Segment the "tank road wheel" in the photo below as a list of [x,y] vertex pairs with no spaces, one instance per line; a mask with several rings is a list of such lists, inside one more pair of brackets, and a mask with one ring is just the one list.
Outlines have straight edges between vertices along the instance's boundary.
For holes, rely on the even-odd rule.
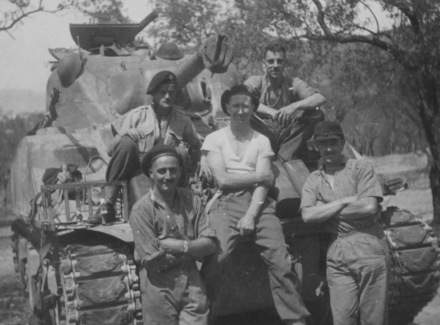
[[424,222],[409,211],[399,209],[395,207],[389,207],[382,215],[387,242],[390,250],[391,260],[391,269],[389,317],[390,324],[401,325],[410,323],[416,315],[433,297],[437,291],[439,280],[439,273],[440,257],[437,238],[433,234],[432,229]]
[[141,308],[139,279],[136,273],[136,269],[128,245],[124,244],[118,245],[101,244],[97,245],[77,244],[65,246],[65,254],[62,258],[60,268],[62,280],[63,294],[62,301],[66,324],[97,325],[103,324],[138,325],[142,324],[142,313]]
[[28,278],[26,268],[27,261],[25,256],[21,256],[24,254],[20,248],[20,237],[15,231],[11,237],[11,245],[13,257],[14,268],[17,279],[18,284],[23,297],[28,297]]

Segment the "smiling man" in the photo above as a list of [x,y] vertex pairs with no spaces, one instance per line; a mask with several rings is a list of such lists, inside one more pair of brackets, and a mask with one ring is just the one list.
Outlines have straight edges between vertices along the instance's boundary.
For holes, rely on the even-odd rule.
[[[134,171],[140,168],[140,161],[146,152],[157,145],[170,145],[177,148],[181,152],[188,153],[192,163],[195,164],[199,161],[201,144],[194,127],[190,119],[174,107],[177,91],[177,79],[173,72],[167,71],[160,71],[151,80],[146,93],[152,96],[153,101],[151,105],[141,106],[130,111],[112,123],[112,127],[115,137],[108,146],[107,152],[111,157],[106,174],[106,181],[111,182],[130,179]],[[115,211],[114,206],[117,195],[117,188],[106,191],[106,210],[101,212],[108,222],[115,221]],[[93,218],[89,218],[89,223],[101,223],[101,217],[98,215]]]
[[253,127],[270,139],[272,147],[281,162],[285,162],[295,158],[301,158],[301,150],[305,150],[305,142],[312,136],[315,125],[324,119],[324,114],[317,107],[325,103],[325,98],[315,89],[299,78],[289,78],[284,75],[284,71],[287,64],[286,59],[286,51],[283,45],[277,42],[267,45],[264,50],[263,67],[266,74],[262,76],[252,76],[243,83],[249,88],[253,95],[259,99],[260,104],[256,113],[257,118],[253,118]]
[[[297,290],[299,280],[292,268],[292,261],[286,247],[280,221],[275,215],[274,204],[267,199],[268,189],[272,186],[274,178],[271,169],[271,160],[274,155],[267,137],[252,129],[250,120],[259,104],[258,99],[254,97],[245,85],[236,85],[222,94],[221,103],[223,111],[230,116],[230,125],[208,135],[204,142],[202,149],[207,154],[207,162],[218,185],[218,191],[209,204],[208,218],[212,229],[216,231],[220,246],[220,251],[203,269],[210,297],[218,296],[221,289],[223,276],[230,268],[230,257],[237,244],[242,240],[252,240],[256,244],[267,267],[274,304],[281,319],[287,324],[306,325],[306,318],[309,314]],[[213,317],[217,313],[214,299]]]
[[314,132],[314,143],[321,156],[323,164],[320,169],[310,174],[303,188],[301,203],[302,218],[307,223],[318,223],[327,222],[333,237],[327,253],[327,277],[330,293],[333,321],[335,325],[365,325],[369,324],[380,325],[387,325],[387,310],[389,258],[383,231],[378,222],[380,215],[380,208],[379,204],[382,200],[382,190],[372,166],[364,160],[347,159],[342,153],[345,141],[341,126],[335,122],[326,121],[318,124]]
[[181,157],[172,146],[156,146],[147,153],[142,162],[143,171],[153,182],[153,188],[134,205],[129,220],[133,233],[135,248],[135,260],[141,265],[140,278],[142,300],[143,320],[144,324],[159,325],[173,325],[184,324],[207,325],[208,305],[204,286],[198,272],[196,261],[214,252],[216,247],[215,240],[215,233],[209,229],[201,199],[189,190],[177,187],[182,172],[183,162]]

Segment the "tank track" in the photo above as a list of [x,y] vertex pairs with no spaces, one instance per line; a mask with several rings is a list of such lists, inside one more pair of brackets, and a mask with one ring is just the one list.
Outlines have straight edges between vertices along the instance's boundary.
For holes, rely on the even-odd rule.
[[67,324],[95,325],[104,324],[137,325],[142,324],[142,311],[140,299],[140,292],[139,279],[136,273],[136,269],[129,246],[123,243],[119,245],[103,243],[86,244],[80,243],[65,246],[60,262],[60,270],[63,293],[61,300],[62,310],[60,317]]
[[437,293],[440,275],[439,269],[440,263],[440,255],[438,239],[434,235],[432,229],[422,220],[410,212],[405,210],[401,210],[395,207],[389,207],[382,215],[387,242],[390,250],[391,260],[391,276],[389,290],[390,295],[389,308],[389,321],[390,325],[402,325],[411,323],[413,319],[417,314],[433,297]]

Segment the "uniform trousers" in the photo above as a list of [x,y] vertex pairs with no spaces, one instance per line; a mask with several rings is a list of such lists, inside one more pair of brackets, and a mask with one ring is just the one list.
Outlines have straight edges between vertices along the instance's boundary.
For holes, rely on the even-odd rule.
[[111,182],[125,180],[129,180],[135,170],[140,169],[140,152],[137,143],[128,136],[122,136],[120,141],[113,150],[111,159],[107,168],[106,174],[106,178],[107,182]]
[[304,158],[301,155],[306,148],[306,141],[312,137],[315,126],[325,118],[324,113],[320,110],[315,110],[311,112],[304,112],[302,117],[294,118],[290,124],[286,127],[282,127],[278,122],[268,118],[259,119],[253,118],[252,121],[252,127],[257,131],[268,137],[271,143],[272,148],[282,162],[290,161],[292,159]]
[[336,238],[330,246],[327,255],[327,278],[329,287],[334,325],[387,325],[388,288],[389,258],[385,240],[373,234],[362,232],[355,232],[350,234]]
[[205,289],[195,262],[187,263],[178,266],[164,272],[149,272],[144,268],[141,269],[140,274],[141,294],[142,298],[143,323],[146,325],[207,325],[209,309]]
[[[275,215],[275,210],[272,204],[266,204],[263,210],[255,221],[255,232],[249,237],[257,246],[264,261],[267,266],[271,290],[275,307],[281,320],[301,320],[308,316],[309,314],[298,292],[299,280],[296,273],[292,269],[292,260],[287,250],[281,225],[279,220]],[[213,204],[208,214],[209,226],[215,231],[221,248],[217,255],[204,270],[204,275],[208,286],[212,286],[215,280],[216,287],[212,289],[208,288],[209,292],[221,290],[222,274],[232,267],[229,262],[230,256],[236,246],[243,238],[236,229],[237,223],[244,215],[251,201],[252,192],[247,191],[220,196]]]

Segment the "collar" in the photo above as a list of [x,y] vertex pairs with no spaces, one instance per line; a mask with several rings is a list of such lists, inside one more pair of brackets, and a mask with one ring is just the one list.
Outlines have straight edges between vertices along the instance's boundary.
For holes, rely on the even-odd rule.
[[[265,77],[265,79],[267,86],[268,89],[272,89],[273,88],[271,82],[270,78],[266,72]],[[280,84],[280,88],[284,88],[283,87],[286,83],[287,80],[285,76],[283,74],[282,79]]]
[[166,207],[166,203],[160,198],[156,197],[152,189],[150,189],[149,196],[150,194],[150,198],[153,202],[153,204],[158,206],[162,208],[164,208]]
[[[349,158],[348,158],[344,155],[342,155],[342,161],[340,165],[341,166],[350,168],[351,164],[347,163],[349,162]],[[318,169],[322,175],[323,172],[325,172],[325,168],[324,170],[325,165],[322,163],[319,167]],[[322,159],[321,160],[322,162]]]
[[[167,118],[171,117],[171,116],[175,110],[175,105],[173,105],[168,113],[169,114],[163,115],[161,115],[161,118]],[[154,113],[157,117],[159,116],[156,111],[156,106],[154,102],[154,100],[151,104],[151,107]]]

